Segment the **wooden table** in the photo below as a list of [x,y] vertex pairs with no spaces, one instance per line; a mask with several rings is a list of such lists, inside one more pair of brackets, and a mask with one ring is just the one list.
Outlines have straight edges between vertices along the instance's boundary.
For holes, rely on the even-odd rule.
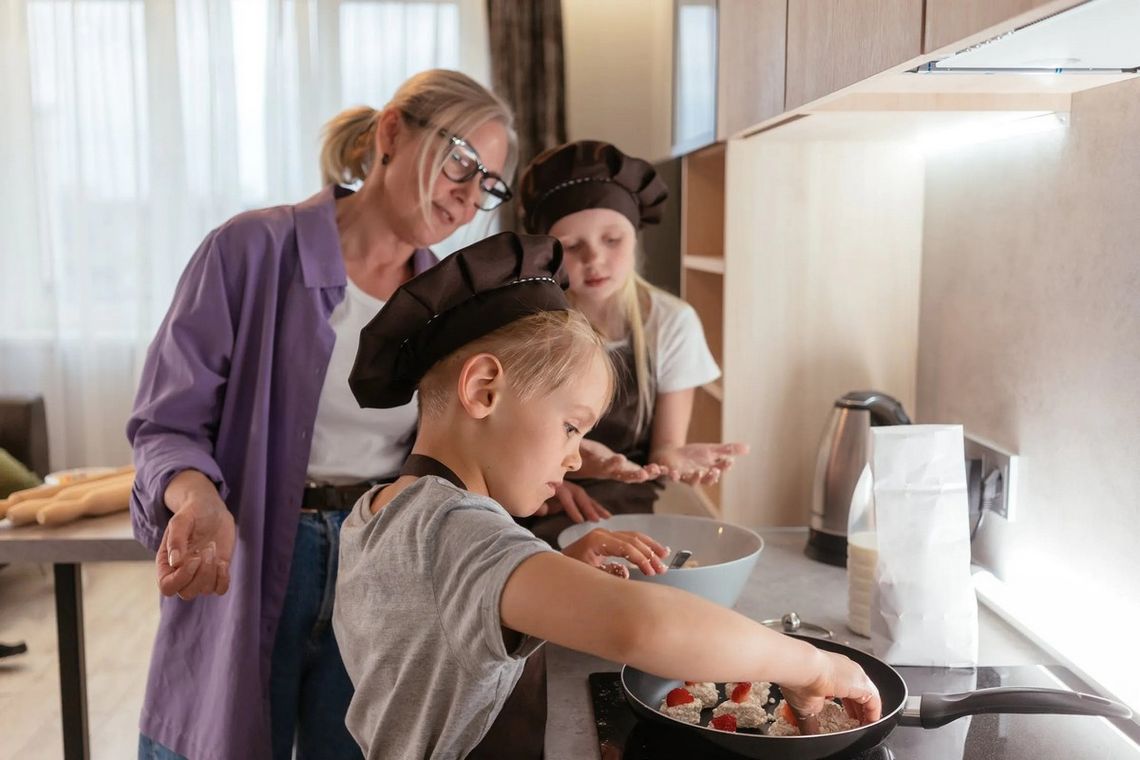
[[53,563],[58,639],[61,709],[65,760],[89,760],[89,749],[86,693],[81,564],[85,562],[153,560],[153,554],[133,538],[129,513],[121,512],[108,516],[81,520],[58,528],[35,526],[15,527],[7,519],[0,521],[0,563]]

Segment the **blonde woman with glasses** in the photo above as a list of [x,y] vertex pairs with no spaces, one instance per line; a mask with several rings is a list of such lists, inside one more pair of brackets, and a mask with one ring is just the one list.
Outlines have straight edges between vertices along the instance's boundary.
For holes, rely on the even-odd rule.
[[361,756],[344,726],[352,690],[331,627],[341,522],[354,502],[374,483],[394,478],[410,449],[416,426],[416,401],[391,409],[360,409],[347,384],[362,328],[400,285],[438,261],[429,248],[512,196],[508,182],[516,164],[516,139],[508,106],[480,85],[457,71],[431,70],[410,78],[382,110],[359,106],[339,114],[326,125],[320,159],[325,189],[298,204],[242,213],[209,233],[190,261],[150,348],[127,431],[138,472],[131,505],[136,537],[155,551],[162,609],[140,724],[139,758],[298,758],[302,760]]

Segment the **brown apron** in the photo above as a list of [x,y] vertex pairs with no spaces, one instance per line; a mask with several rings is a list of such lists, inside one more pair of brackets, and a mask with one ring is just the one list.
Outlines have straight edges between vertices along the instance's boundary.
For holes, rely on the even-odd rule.
[[[488,732],[474,749],[466,756],[468,760],[539,760],[543,757],[547,708],[547,680],[545,648],[541,647],[526,659],[522,674]],[[447,480],[457,487],[466,490],[465,484],[455,473],[434,458],[412,453],[399,474],[417,476],[434,475]]]
[[[618,385],[613,403],[605,416],[587,435],[588,439],[600,442],[616,452],[641,465],[647,464],[651,438],[652,418],[640,432],[636,427],[638,398],[635,366],[631,340],[627,341],[618,348],[610,350],[617,372]],[[585,489],[588,494],[613,514],[651,513],[663,486],[657,481],[630,484],[609,480],[583,479],[573,481]],[[520,522],[557,549],[557,536],[566,528],[575,524],[564,512],[549,516],[529,518]],[[649,368],[651,397],[656,398],[655,374],[651,355]]]

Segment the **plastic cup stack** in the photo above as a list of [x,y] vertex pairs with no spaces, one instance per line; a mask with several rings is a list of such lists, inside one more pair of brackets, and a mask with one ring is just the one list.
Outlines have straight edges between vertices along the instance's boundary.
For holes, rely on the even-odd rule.
[[865,637],[870,637],[870,610],[875,581],[875,571],[878,555],[876,532],[857,532],[848,537],[847,569],[849,586],[848,611],[848,627],[852,632]]

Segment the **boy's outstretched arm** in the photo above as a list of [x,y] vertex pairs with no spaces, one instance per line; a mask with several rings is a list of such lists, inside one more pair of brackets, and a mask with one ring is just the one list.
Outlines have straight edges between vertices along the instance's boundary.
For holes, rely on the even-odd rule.
[[522,561],[509,578],[500,599],[502,626],[664,677],[695,681],[769,681],[779,683],[793,707],[808,715],[819,711],[824,697],[848,697],[863,706],[863,722],[879,719],[882,705],[876,688],[855,662],[773,631],[737,613],[679,589],[618,579],[567,557],[547,551]]

